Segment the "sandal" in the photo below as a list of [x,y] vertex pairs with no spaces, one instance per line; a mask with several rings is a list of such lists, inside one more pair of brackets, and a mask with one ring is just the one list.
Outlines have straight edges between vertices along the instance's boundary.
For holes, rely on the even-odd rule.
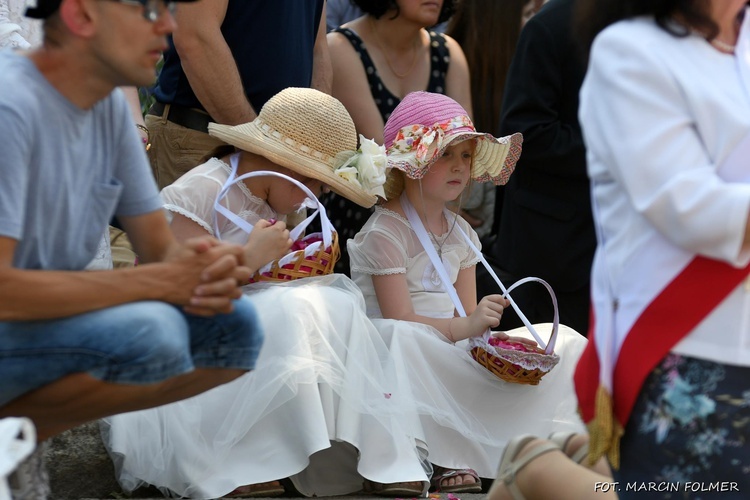
[[[451,469],[438,466],[435,466],[435,471],[431,479],[431,490],[437,493],[479,493],[482,489],[482,484],[477,472],[472,469]],[[473,477],[475,481],[471,483],[448,485],[443,486],[442,482],[448,478],[469,475]]]
[[578,450],[570,454],[567,453],[566,449],[572,438],[578,435],[578,433],[572,432],[554,432],[549,435],[548,439],[557,445],[570,459],[579,464],[583,464],[588,455],[589,449],[588,442],[584,443]]
[[[516,500],[525,500],[523,495],[515,482],[516,476],[526,465],[541,455],[553,451],[560,451],[560,448],[555,444],[549,442],[538,445],[530,451],[522,458],[517,461],[515,460],[521,450],[529,443],[538,438],[530,435],[522,435],[511,440],[504,451],[498,471],[496,480],[496,484],[504,484],[512,496]],[[493,498],[492,488],[488,494],[487,498]]]
[[284,494],[286,491],[279,481],[273,481],[265,483],[260,483],[240,486],[231,492],[223,496],[223,498],[245,498],[268,497],[278,496]]
[[363,489],[360,494],[367,495],[372,495],[394,497],[407,497],[405,498],[421,497],[424,489],[422,482],[418,481],[410,482],[380,483],[365,479],[363,483]]

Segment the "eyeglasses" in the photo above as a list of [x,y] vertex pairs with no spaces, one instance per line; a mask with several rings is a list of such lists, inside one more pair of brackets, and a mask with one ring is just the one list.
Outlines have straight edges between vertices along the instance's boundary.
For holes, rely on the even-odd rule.
[[126,5],[141,6],[143,10],[143,17],[150,22],[156,22],[165,10],[174,15],[176,2],[171,0],[112,0]]

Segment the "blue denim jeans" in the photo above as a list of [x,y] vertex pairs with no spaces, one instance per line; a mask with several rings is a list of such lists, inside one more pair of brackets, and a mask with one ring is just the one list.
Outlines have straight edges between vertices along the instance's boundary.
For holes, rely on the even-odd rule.
[[263,335],[254,307],[246,297],[235,301],[233,313],[208,317],[187,315],[178,308],[169,304],[154,301],[136,302],[61,319],[42,321],[0,322],[0,407],[28,392],[55,381],[69,374],[85,372],[103,381],[126,384],[147,384],[159,382],[199,367],[208,367],[249,370],[253,369],[263,341]]

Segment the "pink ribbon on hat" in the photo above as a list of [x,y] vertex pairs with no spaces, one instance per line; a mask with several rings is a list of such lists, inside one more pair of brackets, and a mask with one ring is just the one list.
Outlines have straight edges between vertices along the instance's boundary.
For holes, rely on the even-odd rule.
[[430,164],[442,149],[446,134],[457,129],[468,127],[471,132],[475,132],[474,126],[468,116],[462,115],[435,124],[431,126],[413,125],[401,128],[398,132],[392,144],[388,149],[388,154],[398,153],[403,154],[413,154],[416,165],[420,166]]
[[438,126],[434,126],[430,128],[424,127],[422,131],[421,139],[417,139],[416,158],[419,163],[428,163],[435,157],[442,146],[444,135],[443,129]]

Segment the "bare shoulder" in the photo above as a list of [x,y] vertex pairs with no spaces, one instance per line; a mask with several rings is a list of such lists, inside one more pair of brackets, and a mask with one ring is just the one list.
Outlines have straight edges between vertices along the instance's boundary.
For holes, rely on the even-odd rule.
[[445,39],[446,43],[446,47],[448,50],[452,60],[458,58],[465,61],[465,56],[463,50],[456,40],[448,35],[443,35]]
[[347,55],[352,57],[356,56],[356,51],[344,34],[335,31],[327,34],[326,37],[330,53],[333,57],[334,54],[340,57],[346,57]]
[[449,35],[444,33],[438,35],[442,35],[445,40],[446,44],[446,45],[449,49],[456,48],[461,49],[461,48],[457,41]]

